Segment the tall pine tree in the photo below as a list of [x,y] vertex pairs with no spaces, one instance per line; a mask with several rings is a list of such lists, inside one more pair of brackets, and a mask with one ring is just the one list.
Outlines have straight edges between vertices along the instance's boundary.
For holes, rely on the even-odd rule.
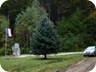
[[44,55],[45,60],[47,58],[47,54],[56,53],[59,51],[60,45],[59,39],[55,29],[54,30],[54,26],[52,22],[47,18],[43,18],[41,22],[39,23],[41,24],[38,24],[37,28],[33,35],[31,42],[31,45],[32,53],[36,55]]

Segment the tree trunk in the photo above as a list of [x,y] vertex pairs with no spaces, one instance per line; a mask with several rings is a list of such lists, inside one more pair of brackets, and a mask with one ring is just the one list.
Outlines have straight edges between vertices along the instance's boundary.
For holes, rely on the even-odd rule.
[[47,54],[44,54],[44,59],[47,59]]

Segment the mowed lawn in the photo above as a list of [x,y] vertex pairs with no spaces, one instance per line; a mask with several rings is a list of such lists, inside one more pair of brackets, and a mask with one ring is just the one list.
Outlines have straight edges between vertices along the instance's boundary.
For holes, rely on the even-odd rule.
[[77,54],[75,55],[71,55],[57,56],[49,56],[47,60],[46,60],[41,57],[34,57],[20,58],[15,58],[11,56],[4,57],[0,57],[0,63],[5,70],[9,72],[53,72],[57,71],[61,69],[63,69],[76,62],[85,58],[83,56],[82,54]]

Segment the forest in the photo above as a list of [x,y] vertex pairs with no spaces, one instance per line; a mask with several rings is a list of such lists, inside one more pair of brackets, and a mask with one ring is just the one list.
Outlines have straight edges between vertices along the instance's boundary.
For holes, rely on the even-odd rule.
[[[58,42],[55,44],[55,41],[53,44],[58,50],[60,52],[80,51],[84,50],[85,47],[95,45],[96,43],[96,35],[95,37],[96,29],[96,11],[95,7],[93,3],[87,0],[35,0],[9,0],[5,2],[4,2],[1,7],[0,10],[0,55],[4,55],[5,40],[6,30],[7,27],[11,28],[12,32],[12,36],[11,38],[7,38],[7,53],[8,55],[12,54],[12,50],[11,50],[14,43],[17,42],[20,44],[22,54],[29,54],[32,47],[31,45],[36,46],[32,44],[37,41],[30,39],[34,38],[32,39],[36,39],[41,36],[37,34],[40,32],[40,33],[43,31],[38,31],[44,29],[46,33],[47,32],[49,31],[45,30],[50,27],[52,28],[51,38],[53,34],[54,38],[48,39],[51,40],[56,41]],[[45,27],[43,27],[43,26],[38,27],[38,23],[39,24],[42,23],[41,25],[43,24],[44,21],[46,23]],[[56,37],[54,31],[54,29],[55,28],[56,29],[57,35]],[[47,23],[53,24],[52,25],[48,25],[48,27],[46,27],[47,25]],[[60,45],[58,46],[56,46],[57,43],[58,44]],[[49,29],[50,31],[51,33],[51,29]],[[56,47],[60,47],[59,49]],[[48,17],[48,19],[45,18]],[[53,28],[53,25],[55,27]],[[34,32],[36,34],[34,35]],[[60,41],[58,41],[59,38]],[[58,39],[57,38],[57,37],[58,35]],[[41,27],[43,28],[39,28]],[[50,51],[49,53],[51,53]],[[36,2],[37,1],[39,2]],[[44,18],[46,19],[43,19]]]

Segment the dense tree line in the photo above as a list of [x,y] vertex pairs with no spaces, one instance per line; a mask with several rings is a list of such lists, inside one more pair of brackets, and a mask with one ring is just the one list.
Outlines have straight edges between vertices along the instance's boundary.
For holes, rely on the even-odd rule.
[[[91,13],[94,9],[94,5],[90,2],[87,0],[73,0],[75,1],[69,0],[39,0],[41,4],[46,10],[49,15],[49,16],[53,22],[57,22],[59,20],[63,17],[69,17],[73,12],[74,14],[74,12],[77,8],[81,8],[79,9],[83,10],[85,16],[90,14],[90,11]],[[23,11],[25,11],[27,7],[31,7],[32,3],[33,0],[9,0],[5,2],[1,7],[0,12],[5,15],[10,19],[10,27],[11,27],[13,31],[12,31],[14,34],[15,20],[18,14],[22,12]]]
[[1,13],[7,17],[8,19],[9,17],[10,22],[10,26],[12,29],[12,33],[14,34],[15,20],[18,14],[22,11],[26,10],[26,8],[32,5],[32,1],[34,0],[10,0],[6,1],[6,2],[2,4],[0,11],[0,13]]
[[96,45],[96,35],[95,37],[96,27],[95,29],[96,25],[96,17],[95,17],[91,15],[90,15],[87,17],[84,16],[82,11],[79,9],[77,9],[75,13],[74,11],[74,15],[73,13],[68,19],[64,19],[64,18],[60,21],[57,27],[57,30],[59,34],[61,37],[60,36],[61,40],[61,49],[62,47],[61,51],[75,51],[82,50],[80,51],[84,50],[85,47],[93,45]]
[[[0,13],[6,16],[6,19],[9,19],[8,23],[9,21],[8,27],[11,27],[12,29],[13,34],[13,38],[9,39],[9,42],[11,42],[10,47],[16,41],[18,41],[19,42],[21,47],[26,48],[27,48],[29,52],[29,50],[31,42],[30,41],[32,37],[37,38],[37,37],[32,36],[33,32],[38,32],[35,30],[38,30],[36,26],[38,26],[38,24],[42,24],[43,19],[45,15],[49,17],[47,18],[51,18],[47,20],[46,21],[45,23],[51,19],[56,26],[55,26],[60,37],[61,45],[61,51],[79,51],[83,49],[85,47],[89,45],[95,45],[96,41],[95,33],[96,29],[95,31],[96,24],[95,26],[96,20],[96,11],[94,9],[94,5],[90,2],[87,0],[52,0],[39,0],[39,2],[38,2],[31,0],[8,0],[1,6]],[[4,34],[3,30],[2,32],[0,32],[1,39],[0,40],[0,44],[2,48],[4,45],[4,39],[2,35]],[[3,25],[3,19],[0,24],[2,25],[0,28],[1,30],[3,28],[1,28],[4,24]],[[44,28],[47,32],[47,26],[46,29]],[[6,20],[4,21],[5,23],[6,21]],[[0,17],[2,17],[1,15]],[[50,24],[49,22],[48,24]],[[4,28],[6,28],[5,26]],[[36,35],[38,35],[37,33]]]

